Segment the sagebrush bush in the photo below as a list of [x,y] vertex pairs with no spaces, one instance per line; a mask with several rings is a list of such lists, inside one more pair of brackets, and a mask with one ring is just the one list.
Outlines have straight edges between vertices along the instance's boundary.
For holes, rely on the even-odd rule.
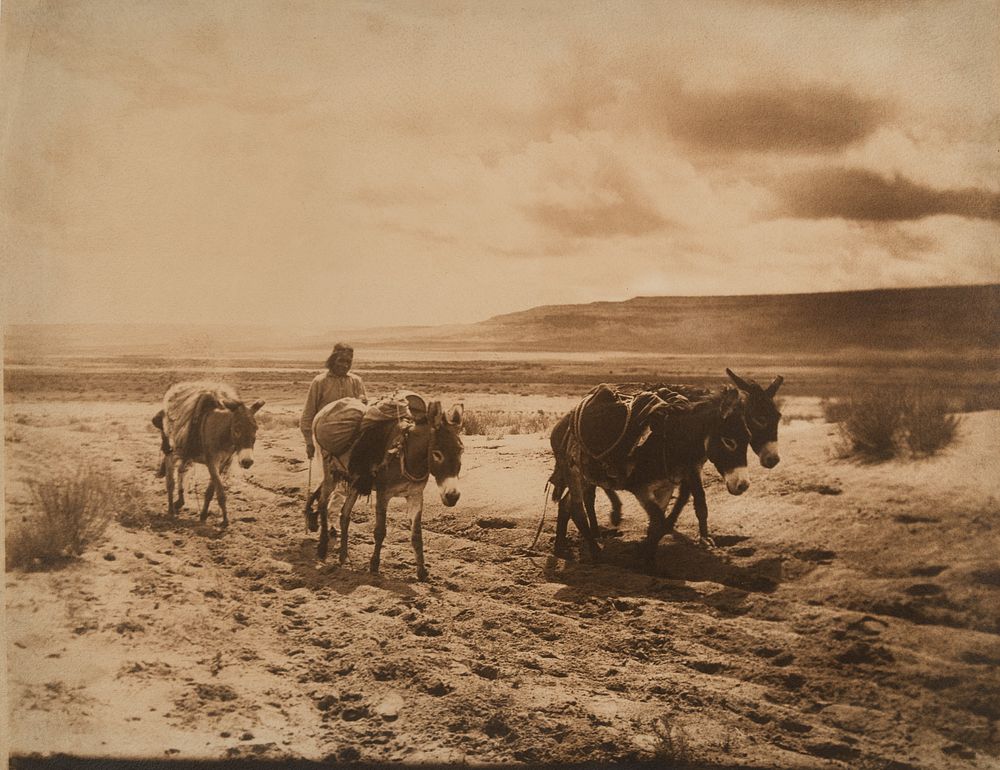
[[300,414],[296,412],[261,410],[255,414],[255,420],[259,429],[268,430],[276,428],[280,429],[285,428],[298,428],[300,419]]
[[955,415],[950,413],[948,401],[941,392],[918,392],[910,396],[906,417],[906,441],[911,451],[916,454],[931,454],[949,445],[955,438],[960,419]]
[[8,569],[46,567],[73,556],[78,556],[103,534],[109,522],[125,507],[132,508],[138,505],[138,499],[131,485],[118,485],[106,473],[86,468],[69,474],[34,480],[28,483],[34,511],[15,526],[8,527],[6,542],[6,561]]
[[838,423],[844,421],[850,410],[850,402],[842,400],[834,400],[822,398],[820,405],[825,421],[829,423]]
[[883,460],[902,454],[907,448],[913,455],[929,455],[949,445],[956,436],[959,418],[952,414],[947,397],[941,392],[922,389],[911,389],[907,391],[867,391],[845,401],[824,403],[824,413],[827,421],[838,422],[847,453],[873,460]]
[[899,444],[900,434],[903,428],[906,403],[903,394],[890,391],[867,391],[846,401],[845,413],[840,423],[841,434],[847,446],[848,452],[871,459],[887,459],[896,455]]
[[466,435],[483,435],[489,437],[498,438],[504,435],[532,434],[548,431],[559,418],[540,409],[533,412],[494,410],[466,411],[463,418],[463,430]]

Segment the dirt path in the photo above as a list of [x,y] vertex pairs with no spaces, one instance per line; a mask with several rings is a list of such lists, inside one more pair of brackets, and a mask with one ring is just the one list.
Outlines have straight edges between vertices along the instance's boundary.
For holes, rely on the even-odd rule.
[[[710,524],[720,547],[706,552],[681,536],[663,541],[655,575],[637,571],[634,546],[645,528],[642,511],[629,501],[620,538],[608,538],[600,565],[551,559],[553,507],[536,553],[529,552],[550,464],[544,436],[468,437],[460,505],[445,510],[428,488],[424,541],[432,580],[418,583],[401,502],[392,506],[381,577],[366,572],[372,543],[369,511],[360,505],[352,523],[349,565],[320,564],[300,514],[306,474],[291,406],[270,405],[274,420],[261,431],[252,475],[232,472],[229,531],[198,523],[194,493],[183,517],[167,519],[161,484],[152,477],[156,448],[145,404],[36,404],[7,406],[8,517],[30,514],[21,481],[37,467],[82,453],[141,484],[148,505],[134,528],[112,525],[102,545],[62,571],[6,574],[13,749],[20,752],[199,757],[251,756],[458,762],[640,760],[806,767],[998,767],[1000,658],[1000,551],[997,532],[999,414],[968,415],[956,448],[933,460],[865,467],[830,458],[830,425],[804,419],[782,427],[783,461],[773,472],[752,468],[753,487],[743,498],[731,498],[718,483],[709,486]],[[681,516],[680,533],[695,533],[693,513]],[[206,476],[198,468],[192,486],[203,493]]]

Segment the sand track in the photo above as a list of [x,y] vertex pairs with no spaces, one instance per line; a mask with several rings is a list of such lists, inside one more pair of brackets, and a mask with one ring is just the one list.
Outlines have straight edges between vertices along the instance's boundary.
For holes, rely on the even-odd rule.
[[803,767],[996,767],[1000,750],[995,693],[1000,683],[996,458],[999,414],[966,416],[957,448],[931,460],[864,467],[831,458],[830,425],[803,419],[783,428],[783,464],[770,473],[753,467],[753,488],[738,500],[713,483],[707,490],[717,548],[708,552],[687,539],[696,530],[692,512],[682,515],[678,536],[663,541],[654,575],[636,569],[635,546],[645,529],[642,511],[629,500],[620,537],[607,537],[601,564],[551,558],[553,506],[536,552],[530,552],[549,466],[544,436],[468,437],[460,505],[446,510],[428,488],[424,539],[431,581],[418,583],[401,501],[392,506],[381,576],[367,573],[373,515],[360,504],[351,523],[349,564],[319,563],[300,513],[306,474],[296,429],[280,422],[260,434],[253,474],[231,473],[229,530],[219,530],[217,509],[203,526],[196,515],[206,480],[201,468],[191,474],[187,511],[170,520],[160,482],[152,477],[157,451],[145,404],[89,404],[72,409],[38,402],[7,407],[8,517],[31,517],[22,482],[34,469],[82,453],[118,478],[136,478],[146,502],[143,519],[133,528],[112,525],[103,544],[63,570],[6,574],[13,748],[19,752],[198,757],[300,757],[395,761],[525,761],[646,760]]

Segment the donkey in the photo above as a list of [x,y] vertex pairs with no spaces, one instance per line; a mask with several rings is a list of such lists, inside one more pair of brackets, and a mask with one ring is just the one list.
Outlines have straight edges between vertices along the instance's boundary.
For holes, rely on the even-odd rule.
[[[784,378],[778,375],[765,390],[755,382],[741,378],[727,368],[726,373],[744,395],[746,424],[750,432],[750,446],[759,457],[762,466],[769,469],[775,467],[780,461],[777,436],[781,415],[774,403],[774,397]],[[707,521],[707,506],[699,468],[698,473],[680,483],[677,497],[667,519],[669,530],[673,530],[677,519],[689,499],[693,496],[700,529],[699,544],[714,548],[715,542],[707,533],[707,525],[702,528],[701,521]],[[694,402],[712,397],[712,391],[687,385],[672,385],[660,383],[621,387],[627,390],[633,388],[660,392],[665,390],[682,395]],[[595,486],[585,488],[584,502],[590,526],[595,533],[599,531],[595,508]],[[611,504],[610,519],[613,526],[620,525],[622,505],[620,498],[613,489],[605,487],[604,491]],[[568,414],[552,429],[551,440],[553,448],[562,440],[561,435],[570,427]],[[556,468],[553,477],[557,476],[560,469]]]
[[[415,554],[418,580],[425,581],[429,575],[424,560],[422,530],[423,492],[430,475],[434,476],[443,505],[451,507],[458,502],[460,495],[458,483],[463,447],[461,436],[464,409],[461,404],[456,405],[445,415],[438,400],[428,403],[425,417],[416,417],[416,422],[404,430],[397,457],[386,455],[374,474],[373,484],[376,495],[376,521],[374,533],[374,549],[370,562],[370,572],[379,573],[381,551],[386,532],[387,511],[390,498],[405,497],[411,525],[411,543]],[[328,513],[327,509],[330,496],[337,483],[345,478],[342,471],[324,457],[324,480],[318,508],[320,516],[320,537],[317,552],[320,559],[326,559],[329,544]],[[352,476],[349,480],[347,495],[340,513],[340,536],[339,563],[346,563],[348,556],[348,534],[351,512],[358,497],[364,492],[365,480]]]
[[[152,423],[161,431],[161,450],[165,453],[162,468],[165,476],[169,515],[174,516],[184,505],[184,477],[192,463],[204,464],[208,470],[210,478],[200,516],[200,522],[206,521],[211,500],[215,495],[222,513],[222,527],[229,524],[222,475],[226,473],[234,456],[243,469],[253,466],[253,450],[258,426],[254,416],[264,403],[261,399],[247,407],[229,386],[194,383],[181,383],[168,390],[164,400],[164,407],[153,418]],[[175,473],[177,496],[174,500]]]
[[[653,412],[649,421],[650,436],[634,451],[633,466],[624,478],[614,479],[603,475],[587,462],[575,431],[569,429],[564,440],[556,449],[556,472],[563,471],[563,479],[553,477],[554,497],[559,503],[555,548],[557,556],[566,554],[565,536],[569,518],[573,518],[595,560],[599,557],[600,549],[582,509],[596,485],[608,489],[623,489],[633,494],[647,512],[649,522],[646,538],[641,548],[646,561],[653,566],[657,545],[669,528],[664,512],[676,486],[684,482],[692,484],[706,458],[711,461],[723,477],[730,494],[740,495],[749,487],[746,454],[750,436],[745,421],[743,398],[737,389],[728,386],[718,394],[685,407]],[[699,529],[707,538],[707,509],[699,512]]]

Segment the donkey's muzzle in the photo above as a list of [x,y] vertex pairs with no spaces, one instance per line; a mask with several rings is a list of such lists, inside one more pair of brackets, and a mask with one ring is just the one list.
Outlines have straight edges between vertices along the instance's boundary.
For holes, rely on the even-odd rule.
[[741,495],[749,488],[750,484],[746,467],[739,467],[724,474],[724,478],[728,492],[732,495]]
[[457,503],[460,497],[460,492],[455,490],[451,490],[442,494],[442,501],[445,506],[452,507]]
[[761,465],[768,469],[774,468],[780,461],[777,442],[773,441],[769,441],[760,449],[759,456]]
[[241,458],[239,461],[240,466],[245,469],[249,469],[253,465],[254,461],[252,458]]

